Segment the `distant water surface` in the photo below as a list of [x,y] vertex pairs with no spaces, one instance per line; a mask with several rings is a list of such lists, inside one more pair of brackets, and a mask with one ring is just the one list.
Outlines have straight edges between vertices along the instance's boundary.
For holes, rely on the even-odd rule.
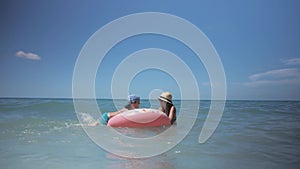
[[[264,168],[300,168],[300,102],[294,101],[227,101],[222,119],[217,129],[211,138],[204,144],[198,144],[198,138],[210,106],[210,101],[201,101],[197,119],[192,129],[184,140],[168,152],[155,157],[143,159],[131,159],[118,157],[103,150],[90,139],[83,130],[79,122],[71,99],[11,99],[0,99],[0,162],[1,168],[10,169],[23,168],[34,169],[47,168],[51,169],[72,168],[84,169],[99,168],[128,168],[147,169],[162,168],[166,169],[199,168]],[[118,129],[125,133],[133,134],[139,137],[150,137],[158,129],[126,129]],[[113,100],[97,100],[101,111],[116,111]],[[79,118],[83,118],[88,123],[99,118],[99,114],[86,112],[81,114]],[[183,110],[189,111],[190,101],[174,101],[177,108],[182,102]],[[152,101],[142,100],[141,108],[153,106]],[[115,101],[116,104],[122,105],[125,101]]]

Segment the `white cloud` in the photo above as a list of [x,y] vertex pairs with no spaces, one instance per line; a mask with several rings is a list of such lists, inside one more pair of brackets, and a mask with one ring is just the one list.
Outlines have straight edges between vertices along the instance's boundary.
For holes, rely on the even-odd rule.
[[249,86],[271,85],[282,85],[295,84],[299,84],[300,86],[300,73],[299,69],[295,68],[285,68],[287,69],[282,69],[272,70],[265,72],[251,75],[250,77],[249,75],[250,82],[247,82],[243,83],[244,85]]
[[282,62],[286,65],[300,65],[300,58],[290,58],[292,59],[282,60]]
[[32,53],[26,53],[22,51],[19,51],[14,54],[18,57],[19,57],[32,60],[40,60],[41,59],[39,55]]
[[249,79],[252,80],[266,79],[277,79],[281,78],[296,77],[300,77],[300,73],[298,69],[296,68],[288,68],[284,69],[281,69],[273,70],[261,73],[256,74],[249,76]]
[[252,81],[243,83],[243,85],[247,86],[256,87],[254,86],[269,85],[290,85],[292,84],[297,85],[295,84],[300,85],[300,78],[292,78],[290,79],[271,80],[264,80]]
[[[243,85],[250,86],[270,85],[286,85],[293,84],[300,85],[300,69],[298,68],[282,68],[284,69],[280,69],[270,70],[265,72],[254,74],[248,77],[251,80],[248,82],[243,83]],[[300,58],[291,58],[293,59],[282,60],[283,64],[291,66],[300,65]]]

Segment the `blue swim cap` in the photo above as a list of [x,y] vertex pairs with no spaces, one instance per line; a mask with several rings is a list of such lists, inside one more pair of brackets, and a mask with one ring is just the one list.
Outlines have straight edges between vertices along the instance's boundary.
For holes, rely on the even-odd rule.
[[140,97],[135,95],[130,95],[129,94],[128,99],[130,102],[135,102],[140,100]]

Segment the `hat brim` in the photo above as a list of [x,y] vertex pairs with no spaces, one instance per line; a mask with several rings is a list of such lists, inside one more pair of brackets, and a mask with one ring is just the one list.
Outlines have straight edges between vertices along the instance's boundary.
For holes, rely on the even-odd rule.
[[166,102],[172,104],[172,101],[169,100],[160,96],[158,99]]

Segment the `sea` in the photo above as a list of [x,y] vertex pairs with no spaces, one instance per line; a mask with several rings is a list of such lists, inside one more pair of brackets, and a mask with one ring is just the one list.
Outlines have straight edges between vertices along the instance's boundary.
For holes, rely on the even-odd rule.
[[[209,111],[212,101],[206,100],[200,101],[199,108],[195,122],[185,138],[168,151],[151,157],[137,158],[124,157],[112,153],[104,149],[93,141],[85,131],[84,127],[92,127],[88,124],[94,122],[100,117],[100,113],[92,113],[88,111],[79,113],[75,111],[73,99],[4,98],[0,100],[0,166],[4,169],[87,169],[184,169],[205,169],[209,168],[232,169],[283,169],[300,169],[300,101],[235,101],[227,100],[225,106],[223,114],[218,126],[210,138],[205,143],[199,143],[198,138]],[[137,137],[153,137],[157,132],[166,129],[161,127],[157,129],[149,128],[132,129],[124,128],[118,131],[122,134],[130,133]],[[123,101],[104,99],[98,99],[99,111],[113,111],[117,109],[116,104],[123,104]],[[184,113],[189,111],[192,101],[182,101],[178,100],[173,102],[176,107],[183,107],[183,111],[178,113],[183,114],[182,118],[185,118]],[[142,100],[140,107],[146,107],[153,106],[149,100]],[[99,125],[92,128],[104,131],[110,127],[103,125]],[[150,149],[148,147],[136,147],[131,143],[131,149],[140,148]],[[98,132],[100,136],[105,133]]]

